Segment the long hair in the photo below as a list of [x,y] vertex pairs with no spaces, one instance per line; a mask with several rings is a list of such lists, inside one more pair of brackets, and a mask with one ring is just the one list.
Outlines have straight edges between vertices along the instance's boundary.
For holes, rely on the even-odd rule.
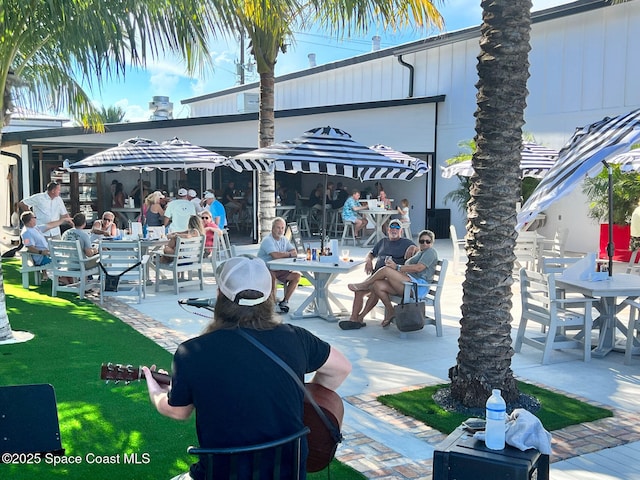
[[201,234],[199,235],[204,235],[205,233],[203,223],[201,218],[197,215],[191,215],[188,222],[188,231],[191,232],[192,230],[196,230]]
[[[274,328],[281,323],[273,316],[274,303],[270,296],[264,303],[253,306],[243,306],[227,298],[218,289],[213,321],[205,327],[204,333],[209,333],[217,330],[230,329],[242,327],[258,330],[268,330]],[[237,294],[237,300],[241,298],[248,299],[260,298],[263,293],[253,290],[245,290]]]

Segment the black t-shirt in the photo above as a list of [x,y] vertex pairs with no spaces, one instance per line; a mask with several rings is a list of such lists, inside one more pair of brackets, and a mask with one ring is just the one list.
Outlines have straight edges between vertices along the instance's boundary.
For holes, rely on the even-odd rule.
[[230,202],[233,201],[234,194],[234,190],[228,187],[224,190],[223,194],[222,203],[225,205]]
[[[180,345],[174,356],[172,384],[168,403],[173,406],[185,406],[193,404],[196,411],[196,426],[200,447],[228,447],[252,445],[284,437],[303,429],[303,393],[290,375],[253,345],[232,330],[219,330],[187,341]],[[287,363],[303,380],[304,374],[315,371],[325,363],[329,355],[330,345],[302,328],[284,323],[271,330],[245,330]],[[201,468],[196,464],[190,469],[195,479],[202,478]],[[304,442],[303,459],[306,460],[306,442]]]
[[392,241],[388,238],[381,239],[373,248],[370,253],[375,257],[377,257],[377,261],[374,270],[377,270],[385,265],[386,256],[391,256],[394,262],[399,265],[404,265],[405,261],[404,254],[409,246],[416,245],[410,240],[405,237]]

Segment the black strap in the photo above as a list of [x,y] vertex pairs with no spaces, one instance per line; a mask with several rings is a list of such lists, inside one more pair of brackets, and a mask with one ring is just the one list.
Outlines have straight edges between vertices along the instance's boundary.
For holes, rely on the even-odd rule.
[[302,391],[307,400],[312,406],[331,434],[334,441],[338,443],[342,441],[342,436],[338,428],[329,420],[324,412],[316,402],[308,393],[303,383],[291,367],[271,350],[245,331],[238,327],[235,331],[255,346],[282,368],[291,376]]
[[142,263],[143,262],[139,261],[137,263],[128,268],[122,272],[118,274],[110,274],[105,268],[102,263],[99,262],[99,265],[103,272],[107,275],[118,277],[119,277],[125,274],[131,270],[132,270],[142,264]]
[[[414,301],[412,302],[410,298],[407,303],[417,303],[419,302],[418,295],[418,284],[415,282],[411,282],[412,284],[412,290],[414,297]],[[404,301],[405,296],[403,291],[403,293],[401,302],[401,306],[405,304],[405,299]]]

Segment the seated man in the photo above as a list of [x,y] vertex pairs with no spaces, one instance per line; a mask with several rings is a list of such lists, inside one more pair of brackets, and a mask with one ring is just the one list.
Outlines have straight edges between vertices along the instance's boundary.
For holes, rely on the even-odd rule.
[[[396,265],[404,265],[405,261],[413,256],[418,251],[418,247],[410,240],[401,236],[402,226],[399,220],[395,219],[390,222],[388,231],[389,237],[381,239],[366,256],[365,267],[365,273],[370,274],[383,267],[388,259]],[[357,329],[367,326],[363,319],[375,306],[379,299],[371,290],[359,290],[354,293],[354,299],[351,316],[349,320],[344,320],[339,322],[340,328],[344,330]],[[363,309],[364,297],[369,294],[369,297]],[[376,264],[374,269],[373,260],[377,258]]]
[[[69,221],[66,217],[48,223],[43,225],[37,225],[37,216],[29,210],[22,213],[20,218],[24,226],[21,232],[21,239],[27,251],[32,254],[32,258],[35,265],[46,265],[51,263],[50,253],[47,240],[43,233]],[[47,279],[45,273],[44,280]]]
[[[280,217],[276,217],[273,221],[271,234],[265,237],[262,241],[257,256],[267,262],[272,259],[296,257],[297,251],[294,245],[284,236],[286,225],[285,220]],[[301,277],[300,273],[291,271],[277,270],[279,271],[271,271],[273,281],[272,290],[272,295],[275,302],[276,296],[276,286],[278,281],[284,284],[284,296],[283,300],[277,303],[280,313],[288,313],[289,309],[288,301],[297,287]]]
[[[86,257],[92,257],[97,255],[98,251],[95,247],[94,249],[89,235],[84,229],[86,226],[86,216],[82,213],[76,213],[73,217],[72,221],[73,221],[74,228],[65,231],[62,236],[62,240],[69,241],[74,241],[79,240],[81,248]],[[87,263],[85,268],[89,269],[95,267],[98,261],[98,256],[95,260]]]

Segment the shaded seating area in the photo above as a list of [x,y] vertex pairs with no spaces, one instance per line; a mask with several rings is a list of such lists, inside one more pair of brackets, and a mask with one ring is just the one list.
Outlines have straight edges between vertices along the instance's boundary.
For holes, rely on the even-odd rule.
[[[541,363],[548,364],[553,350],[577,349],[582,350],[583,359],[586,363],[591,357],[591,332],[593,323],[592,314],[593,301],[597,299],[583,297],[577,298],[561,298],[555,284],[554,274],[544,274],[522,268],[520,272],[521,308],[521,316],[514,347],[516,352],[520,352],[523,344],[528,345],[543,351]],[[535,333],[526,330],[529,322],[533,322],[541,325],[541,331]]]
[[140,241],[108,241],[102,240],[99,245],[100,267],[100,304],[104,302],[104,297],[123,296],[136,297],[138,303],[146,296],[146,279],[145,273],[149,255],[143,255]]
[[[201,235],[200,236],[188,238],[177,237],[175,253],[170,255],[163,253],[156,253],[154,258],[155,268],[155,291],[158,292],[161,284],[167,284],[173,287],[175,294],[179,294],[179,289],[191,286],[199,286],[200,290],[204,289],[203,265],[204,247],[204,243],[205,237]],[[171,263],[165,263],[161,262],[161,257],[167,257],[171,259]],[[171,274],[171,278],[163,279],[161,274]]]
[[52,296],[57,296],[58,291],[76,293],[83,300],[87,291],[99,285],[99,272],[98,263],[99,255],[95,255],[90,257],[86,257],[78,240],[73,241],[55,240],[48,241],[52,261],[50,265],[52,270]]

